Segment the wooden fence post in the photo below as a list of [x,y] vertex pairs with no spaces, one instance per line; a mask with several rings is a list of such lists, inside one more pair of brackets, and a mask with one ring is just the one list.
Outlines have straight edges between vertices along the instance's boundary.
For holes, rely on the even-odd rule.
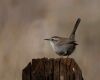
[[55,59],[51,58],[52,59],[45,58],[41,58],[43,59],[33,59],[31,64],[30,62],[23,70],[22,73],[22,80],[83,80],[82,74],[81,70],[78,65],[75,61],[74,59],[70,58],[59,58]]

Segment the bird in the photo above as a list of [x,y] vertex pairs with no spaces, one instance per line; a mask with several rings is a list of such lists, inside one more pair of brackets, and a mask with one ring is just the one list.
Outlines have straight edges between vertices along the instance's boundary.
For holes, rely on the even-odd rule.
[[77,45],[78,45],[75,39],[75,33],[78,27],[81,20],[82,19],[78,18],[71,33],[68,38],[64,37],[54,36],[50,38],[46,39],[43,39],[49,41],[55,53],[59,55],[60,56],[67,56],[67,57],[73,53]]

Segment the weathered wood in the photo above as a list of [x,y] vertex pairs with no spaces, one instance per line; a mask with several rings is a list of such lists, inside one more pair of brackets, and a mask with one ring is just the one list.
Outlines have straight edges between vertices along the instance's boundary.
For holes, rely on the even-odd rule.
[[43,59],[34,59],[33,58],[32,63],[27,64],[29,65],[23,69],[22,76],[22,80],[83,80],[82,74],[81,70],[78,65],[75,61],[74,59],[70,58],[59,58],[55,59],[51,58],[52,59],[45,58],[41,58]]
[[31,73],[31,80],[45,80],[45,68],[44,63],[45,65],[44,61],[45,63],[45,58],[41,59],[34,59],[32,60],[32,64],[31,68],[32,66],[31,70],[32,68]]
[[53,66],[53,60],[51,58],[50,60],[46,59],[45,64],[45,80],[53,80],[53,69],[54,71]]
[[53,62],[54,67],[53,65],[54,69],[54,72],[53,70],[54,76],[53,80],[61,80],[59,79],[60,77],[60,59],[57,59],[53,60],[54,64]]
[[32,80],[31,77],[31,63],[30,63],[23,69],[22,76],[22,80]]

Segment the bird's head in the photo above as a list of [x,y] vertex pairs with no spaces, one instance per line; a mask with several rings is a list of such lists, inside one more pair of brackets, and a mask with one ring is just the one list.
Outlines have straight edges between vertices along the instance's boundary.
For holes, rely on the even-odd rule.
[[54,50],[55,50],[55,45],[59,43],[61,41],[61,37],[55,36],[52,37],[48,39],[43,39],[49,41]]
[[57,42],[61,40],[61,37],[55,36],[52,37],[48,39],[43,39],[45,40],[53,42]]

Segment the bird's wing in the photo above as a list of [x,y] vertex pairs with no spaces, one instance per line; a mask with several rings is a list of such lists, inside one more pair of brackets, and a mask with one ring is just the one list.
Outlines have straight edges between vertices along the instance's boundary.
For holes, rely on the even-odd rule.
[[67,44],[71,44],[76,42],[76,41],[68,39],[69,40],[64,40],[60,41],[58,45],[61,46]]

